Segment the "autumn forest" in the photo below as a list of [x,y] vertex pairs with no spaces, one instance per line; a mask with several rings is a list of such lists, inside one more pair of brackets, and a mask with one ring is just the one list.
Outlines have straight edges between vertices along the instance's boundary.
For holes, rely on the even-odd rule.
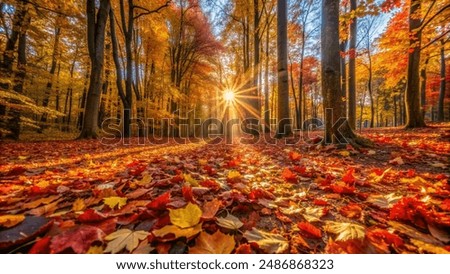
[[444,0],[69,0],[0,0],[0,253],[53,254],[57,253],[194,254],[246,254],[363,253],[442,254],[450,251],[450,3]]

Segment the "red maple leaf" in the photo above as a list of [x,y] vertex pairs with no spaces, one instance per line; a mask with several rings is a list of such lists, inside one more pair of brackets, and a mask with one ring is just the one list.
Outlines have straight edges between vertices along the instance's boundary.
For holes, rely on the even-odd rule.
[[355,168],[350,168],[344,175],[342,178],[342,179],[345,183],[349,185],[354,184],[356,180],[353,174],[355,170],[353,169]]
[[426,228],[426,219],[429,214],[427,207],[425,203],[421,201],[411,197],[404,197],[394,205],[390,211],[390,219],[395,220],[408,221],[422,228]]
[[93,209],[86,209],[79,217],[78,215],[78,220],[82,223],[86,223],[97,222],[102,221],[106,219],[106,215],[103,214]]
[[323,237],[322,236],[321,230],[310,223],[308,222],[299,222],[297,225],[305,234],[306,237],[315,238],[319,239]]
[[289,168],[285,168],[282,173],[282,177],[287,181],[295,181],[297,179],[296,174],[292,172]]

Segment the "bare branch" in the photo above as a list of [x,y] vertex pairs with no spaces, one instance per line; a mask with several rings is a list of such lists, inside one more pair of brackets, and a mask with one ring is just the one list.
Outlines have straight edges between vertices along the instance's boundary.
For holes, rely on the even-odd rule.
[[134,19],[137,19],[143,16],[148,15],[155,13],[158,13],[163,9],[167,7],[171,4],[172,1],[171,0],[167,0],[165,4],[155,9],[151,10],[148,9],[144,7],[138,5],[134,5],[133,8],[136,9],[144,11],[144,12],[141,13],[134,17]]

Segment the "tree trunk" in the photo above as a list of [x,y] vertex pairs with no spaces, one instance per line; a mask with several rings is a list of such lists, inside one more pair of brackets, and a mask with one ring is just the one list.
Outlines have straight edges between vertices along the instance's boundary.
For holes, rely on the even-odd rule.
[[290,135],[292,132],[290,117],[289,95],[288,62],[287,27],[287,0],[278,0],[277,5],[277,41],[278,63],[278,121],[277,136],[280,137]]
[[422,34],[421,27],[421,20],[418,13],[421,11],[421,0],[411,0],[410,12],[409,17],[410,46],[408,59],[407,78],[407,83],[405,96],[406,110],[406,128],[426,127],[422,114],[420,102],[420,77],[419,73],[420,67],[420,60],[421,38]]
[[321,66],[321,74],[324,115],[325,119],[325,135],[324,144],[336,143],[345,144],[349,143],[355,146],[364,145],[370,145],[368,141],[356,135],[348,123],[346,118],[345,103],[342,99],[340,63],[339,32],[339,0],[322,0],[322,7],[321,42],[321,57],[322,61]]
[[265,127],[264,129],[266,133],[270,132],[271,124],[270,118],[271,118],[269,102],[269,92],[270,88],[269,81],[269,60],[270,52],[269,54],[270,46],[270,29],[268,25],[266,32],[266,42],[265,40],[266,46],[265,67],[265,79],[264,106],[264,117]]
[[429,61],[429,57],[427,57],[423,66],[420,71],[421,85],[421,99],[422,115],[423,119],[425,119],[426,111],[426,93],[427,75],[427,68]]
[[368,90],[370,101],[370,108],[371,112],[370,121],[370,128],[374,128],[374,119],[375,111],[374,107],[373,88],[373,75],[372,62],[372,58],[370,50],[370,47],[368,47],[368,51],[369,69],[369,74],[368,81],[367,86],[368,84]]
[[99,106],[101,94],[102,76],[104,61],[105,29],[111,5],[110,0],[101,0],[98,12],[96,14],[95,0],[87,0],[87,22],[88,44],[88,49],[91,62],[90,81],[88,90],[84,117],[83,118],[83,128],[78,138],[98,138],[98,122]]
[[[355,129],[356,123],[356,54],[357,32],[357,19],[356,14],[352,19],[350,26],[349,49],[349,72],[348,93],[347,97],[348,103],[348,118],[349,124],[352,129]],[[355,12],[357,8],[357,0],[350,0],[350,12]],[[373,112],[371,116],[373,117]],[[372,122],[373,124],[373,118]]]
[[445,118],[444,110],[445,102],[446,82],[446,72],[445,51],[445,44],[444,40],[441,40],[441,44],[440,55],[441,59],[440,66],[440,88],[438,106],[438,116],[437,118],[439,122],[443,122]]
[[[50,76],[50,79],[48,80],[43,101],[42,105],[45,107],[48,107],[53,86],[55,73],[57,68],[57,64],[58,62],[57,58],[59,54],[59,45],[61,33],[61,28],[59,25],[58,18],[55,23],[54,36],[54,40],[52,56],[52,60],[51,67],[49,72]],[[45,113],[41,116],[40,123],[41,123],[40,128],[37,132],[42,133],[43,129],[47,127],[45,124],[47,123],[47,113]]]

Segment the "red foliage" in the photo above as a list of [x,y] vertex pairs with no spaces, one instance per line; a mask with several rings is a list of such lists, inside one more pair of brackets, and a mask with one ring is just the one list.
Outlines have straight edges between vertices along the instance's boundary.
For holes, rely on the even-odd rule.
[[340,208],[339,212],[344,216],[350,218],[357,218],[361,217],[361,215],[362,209],[360,205],[353,203],[351,203],[347,205],[341,208]]
[[293,151],[289,152],[289,156],[290,160],[295,161],[293,162],[298,161],[302,158],[302,155],[296,152],[291,152]]
[[426,219],[429,215],[426,204],[420,201],[415,198],[408,197],[403,198],[394,205],[390,212],[390,219],[395,220],[408,221],[417,226],[421,228],[426,228]]
[[103,214],[99,212],[94,209],[86,209],[79,217],[78,215],[78,220],[82,223],[89,223],[102,221],[106,219],[106,215]]
[[401,247],[404,245],[404,241],[397,235],[391,233],[386,230],[380,229],[376,228],[378,229],[369,229],[366,234],[366,237],[374,244],[379,247],[386,246],[390,246]]
[[287,181],[296,181],[297,177],[295,173],[292,172],[289,168],[285,168],[282,173],[282,177]]
[[205,187],[211,189],[212,191],[216,191],[220,190],[220,184],[213,180],[205,180],[198,183],[203,187]]
[[314,202],[314,205],[322,206],[326,206],[330,204],[325,200],[319,199],[314,199],[313,204]]
[[28,253],[31,254],[49,254],[50,252],[50,245],[51,237],[48,237],[48,236],[38,240],[32,247],[29,251]]
[[243,244],[239,245],[236,249],[235,254],[253,254],[252,249],[250,244]]
[[248,196],[250,200],[256,200],[261,198],[265,199],[274,200],[276,197],[271,193],[265,190],[260,188],[256,188],[251,191]]
[[300,222],[296,225],[302,230],[300,231],[304,232],[306,237],[315,238],[319,239],[322,238],[322,234],[321,230],[316,227],[308,222]]
[[353,174],[355,170],[354,168],[350,168],[344,175],[342,178],[342,179],[345,183],[349,185],[354,184],[356,180]]
[[186,185],[182,187],[182,194],[185,200],[188,202],[196,203],[196,202],[193,195],[192,187],[187,185]]
[[102,242],[105,235],[103,231],[96,227],[90,226],[81,226],[76,229],[64,232],[53,237],[51,241],[50,247],[51,253],[69,252],[70,249],[74,252],[79,254],[86,253],[94,242]]
[[341,194],[354,194],[356,190],[356,188],[351,186],[345,186],[337,184],[333,184],[329,186],[334,193]]
[[150,209],[157,210],[165,210],[167,206],[167,205],[170,201],[171,197],[171,193],[169,192],[167,192],[159,196],[147,205],[146,207]]

